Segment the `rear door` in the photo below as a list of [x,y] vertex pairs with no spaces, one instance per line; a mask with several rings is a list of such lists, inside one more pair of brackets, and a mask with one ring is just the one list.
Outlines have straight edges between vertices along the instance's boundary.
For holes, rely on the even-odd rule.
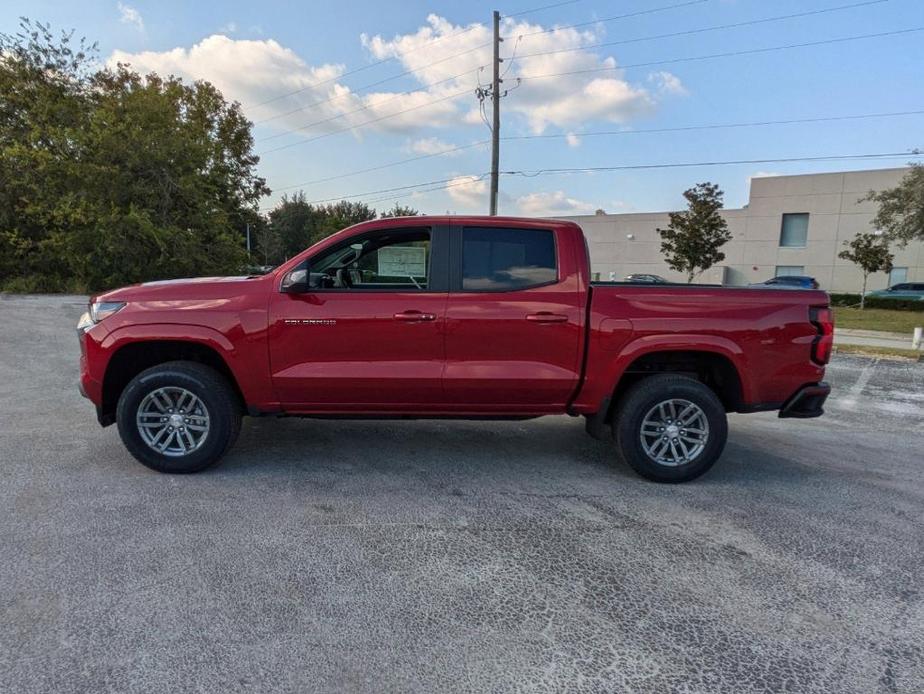
[[410,222],[408,228],[389,228],[349,238],[344,243],[324,250],[309,260],[312,288],[307,294],[275,294],[270,309],[270,353],[273,383],[278,397],[286,409],[323,412],[419,411],[444,401],[441,383],[444,355],[444,323],[448,284],[448,227],[413,226]]
[[565,407],[579,379],[582,329],[583,286],[572,255],[573,244],[564,243],[552,222],[547,226],[497,226],[482,221],[475,225],[462,225],[452,228],[450,292],[446,312],[446,362],[443,383],[448,402],[485,412],[527,413]]

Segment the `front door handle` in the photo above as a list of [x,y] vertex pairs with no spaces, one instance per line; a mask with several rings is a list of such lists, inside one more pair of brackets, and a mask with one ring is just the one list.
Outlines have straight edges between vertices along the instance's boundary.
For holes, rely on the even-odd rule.
[[527,315],[526,320],[534,322],[547,323],[559,323],[569,321],[568,316],[561,314],[556,314],[545,311]]
[[415,322],[432,321],[436,320],[436,315],[431,313],[425,313],[415,310],[410,310],[398,313],[395,313],[393,317],[396,320],[408,322]]

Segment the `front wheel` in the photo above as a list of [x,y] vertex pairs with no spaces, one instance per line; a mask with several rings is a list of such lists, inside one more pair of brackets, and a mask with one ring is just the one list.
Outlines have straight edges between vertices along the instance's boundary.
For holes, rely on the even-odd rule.
[[614,428],[618,453],[637,473],[653,481],[674,483],[692,480],[707,472],[720,456],[727,440],[727,420],[724,407],[714,392],[703,383],[687,377],[665,374],[647,377],[631,387],[619,403]]
[[148,467],[163,473],[191,473],[200,471],[218,461],[235,441],[240,430],[241,414],[238,398],[224,377],[211,368],[194,362],[175,361],[154,366],[138,374],[126,387],[120,396],[117,408],[118,429],[124,445],[135,458]]

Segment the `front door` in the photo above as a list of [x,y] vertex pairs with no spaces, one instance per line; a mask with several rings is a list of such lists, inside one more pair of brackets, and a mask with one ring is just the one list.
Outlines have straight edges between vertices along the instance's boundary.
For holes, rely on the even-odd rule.
[[580,378],[580,349],[583,332],[582,285],[570,256],[561,262],[572,246],[556,243],[554,228],[509,228],[493,226],[465,226],[453,229],[451,291],[446,313],[446,362],[444,388],[449,402],[483,412],[514,413],[547,412],[550,406],[565,407]]
[[279,293],[273,297],[270,312],[270,356],[273,384],[284,409],[309,412],[417,411],[443,401],[441,378],[444,360],[444,322],[447,297],[448,229],[410,226],[405,229],[385,229],[353,237],[309,259],[311,290],[302,294]]

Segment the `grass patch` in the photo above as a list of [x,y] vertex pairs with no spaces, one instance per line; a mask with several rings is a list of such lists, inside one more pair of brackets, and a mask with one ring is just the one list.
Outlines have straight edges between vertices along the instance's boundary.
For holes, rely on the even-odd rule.
[[862,310],[857,308],[835,307],[835,325],[840,328],[872,330],[911,334],[916,326],[924,326],[924,314],[907,311],[869,308]]
[[854,354],[896,359],[894,358],[909,359],[915,361],[922,361],[922,352],[917,350],[859,345],[848,345],[840,344],[835,346],[835,353]]

